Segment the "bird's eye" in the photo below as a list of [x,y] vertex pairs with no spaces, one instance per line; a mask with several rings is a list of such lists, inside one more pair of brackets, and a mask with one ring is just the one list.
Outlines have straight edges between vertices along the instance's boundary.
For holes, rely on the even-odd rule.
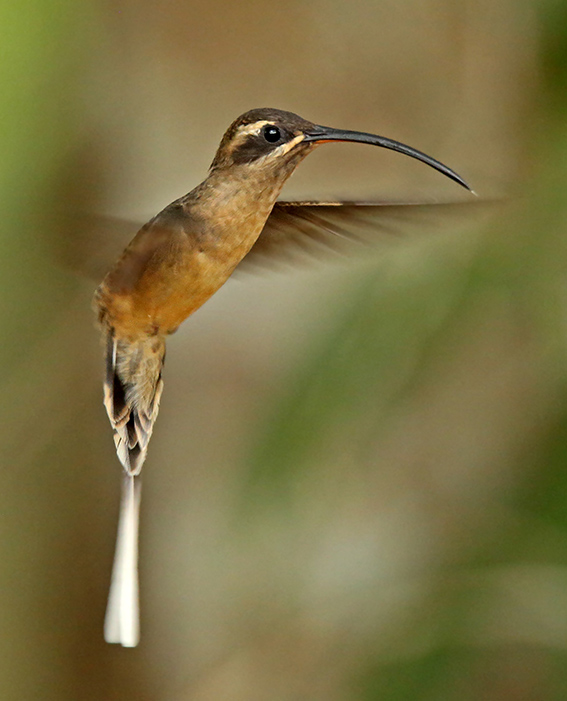
[[280,140],[281,136],[281,132],[276,126],[272,125],[268,125],[263,128],[263,135],[266,141],[271,143],[275,143]]

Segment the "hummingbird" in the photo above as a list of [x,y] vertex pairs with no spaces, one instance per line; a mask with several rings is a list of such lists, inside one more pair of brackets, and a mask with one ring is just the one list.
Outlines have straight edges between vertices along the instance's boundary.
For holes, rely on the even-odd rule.
[[464,179],[446,165],[420,151],[396,141],[368,133],[331,128],[312,123],[291,112],[269,108],[249,110],[234,121],[223,136],[206,178],[187,194],[172,202],[140,229],[95,292],[94,302],[105,350],[104,404],[112,427],[117,454],[123,469],[123,484],[114,564],[104,627],[105,641],[135,648],[139,641],[138,528],[141,488],[140,478],[157,414],[163,389],[162,373],[166,352],[166,338],[226,282],[236,268],[289,244],[328,243],[350,236],[358,228],[372,228],[372,212],[381,205],[334,202],[276,202],[282,187],[301,161],[319,145],[332,142],[360,142],[396,151],[423,162],[472,192]]

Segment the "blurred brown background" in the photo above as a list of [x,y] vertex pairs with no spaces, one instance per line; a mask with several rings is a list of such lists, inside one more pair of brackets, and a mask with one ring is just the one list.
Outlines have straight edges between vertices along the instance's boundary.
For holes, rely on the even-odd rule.
[[[567,2],[408,0],[404,2],[114,2],[7,0],[0,5],[2,96],[0,137],[2,386],[0,522],[0,699],[29,700],[253,701],[556,700],[567,698],[567,430],[566,373]],[[483,198],[509,197],[482,226],[462,224],[394,248],[381,256],[231,281],[169,341],[164,397],[144,476],[141,555],[142,642],[134,651],[106,645],[101,635],[117,518],[120,472],[102,402],[102,359],[89,301],[97,281],[82,275],[80,257],[103,248],[102,239],[85,236],[79,213],[92,212],[142,221],[202,180],[225,128],[240,112],[263,105],[292,110],[318,123],[382,134],[424,150],[459,171]],[[377,149],[338,145],[321,148],[301,166],[283,193],[287,198],[308,196],[439,202],[466,198],[456,185],[414,161]]]

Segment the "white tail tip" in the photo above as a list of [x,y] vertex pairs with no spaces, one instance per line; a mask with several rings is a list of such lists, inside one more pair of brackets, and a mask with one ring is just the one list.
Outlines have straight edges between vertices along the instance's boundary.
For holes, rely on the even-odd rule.
[[138,573],[138,530],[141,489],[140,479],[130,475],[125,475],[123,486],[115,555],[113,567],[111,584],[104,625],[104,637],[106,642],[120,644],[125,647],[136,647],[139,641],[139,596]]

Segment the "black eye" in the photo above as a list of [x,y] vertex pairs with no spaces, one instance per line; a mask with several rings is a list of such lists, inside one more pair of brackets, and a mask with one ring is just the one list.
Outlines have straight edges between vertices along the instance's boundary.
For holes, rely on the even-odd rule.
[[280,140],[281,136],[280,130],[276,126],[268,125],[263,128],[263,135],[266,141],[271,143],[275,143]]

